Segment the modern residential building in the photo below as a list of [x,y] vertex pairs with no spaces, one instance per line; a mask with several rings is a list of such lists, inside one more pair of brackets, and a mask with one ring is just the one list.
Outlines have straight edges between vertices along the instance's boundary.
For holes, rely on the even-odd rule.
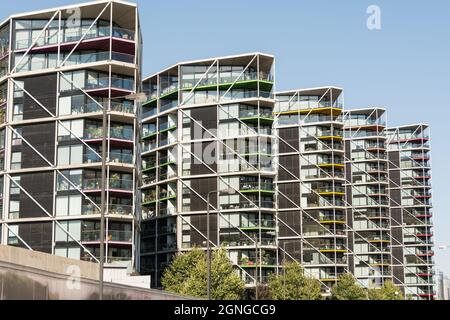
[[346,111],[344,115],[346,180],[347,216],[349,233],[348,240],[350,254],[349,259],[349,269],[365,287],[376,287],[380,285],[386,280],[392,280],[391,259],[390,211],[388,195],[389,180],[388,175],[386,137],[386,110],[379,108],[369,108]]
[[436,295],[434,274],[433,269],[434,265],[432,209],[430,139],[428,126],[424,124],[419,124],[390,128],[387,131],[390,184],[389,188],[390,194],[393,263],[394,280],[407,288],[407,292],[425,299],[434,299]]
[[330,289],[331,285],[337,281],[338,276],[346,272],[348,261],[346,225],[345,182],[343,132],[343,118],[342,89],[333,87],[283,92],[277,93],[276,124],[275,128],[278,141],[278,179],[277,183],[278,199],[278,216],[280,259],[286,262],[292,259],[301,263],[308,274],[320,279],[326,289]]
[[[140,89],[141,41],[137,5],[120,1],[96,1],[80,5],[63,7],[11,16],[0,25],[1,55],[0,59],[1,125],[1,158],[0,177],[2,210],[0,217],[1,243],[71,258],[93,261],[98,261],[100,245],[100,224],[102,196],[106,207],[106,231],[105,236],[106,264],[129,263],[135,260],[135,240],[138,218],[134,201],[136,194],[136,141],[138,122],[135,103],[131,96]],[[102,180],[102,167],[106,175]]]
[[153,276],[155,286],[159,286],[159,278],[175,252],[190,250],[194,247],[207,248],[208,210],[210,213],[210,247],[224,246],[229,250],[230,258],[247,284],[251,286],[277,268],[276,211],[275,186],[276,171],[273,163],[275,138],[272,128],[274,101],[273,56],[256,53],[250,54],[179,63],[145,79],[143,87],[150,99],[142,105],[142,205],[141,272]]

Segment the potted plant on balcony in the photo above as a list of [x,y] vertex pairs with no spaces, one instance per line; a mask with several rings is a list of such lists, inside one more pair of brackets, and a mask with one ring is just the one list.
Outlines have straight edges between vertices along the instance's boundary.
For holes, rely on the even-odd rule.
[[241,260],[241,265],[251,265],[251,264],[248,257],[242,257]]
[[116,173],[115,173],[111,175],[110,181],[111,187],[116,188],[120,186],[120,174]]

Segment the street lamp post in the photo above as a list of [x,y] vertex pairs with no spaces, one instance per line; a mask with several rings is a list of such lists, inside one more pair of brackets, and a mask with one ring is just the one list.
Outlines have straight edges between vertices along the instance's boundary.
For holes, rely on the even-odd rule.
[[233,189],[227,189],[229,190],[219,191],[212,191],[208,192],[207,197],[207,299],[211,301],[211,267],[212,261],[211,257],[210,236],[210,198],[211,194],[215,193],[226,194],[231,195],[236,193],[237,192]]
[[256,278],[255,295],[255,299],[258,300],[259,300],[259,287],[258,289],[259,284],[258,280],[259,272],[259,267],[260,269],[259,262],[259,252],[258,243],[259,241],[258,236],[260,235],[255,235],[255,248],[256,268],[256,272],[255,274]]
[[103,123],[102,133],[102,155],[101,178],[101,207],[100,230],[100,250],[99,273],[99,300],[103,300],[104,287],[104,276],[105,244],[105,222],[106,200],[106,189],[107,185],[106,178],[107,174],[106,170],[107,160],[106,158],[107,154],[106,150],[107,142],[107,107],[103,105],[103,115],[102,119]]

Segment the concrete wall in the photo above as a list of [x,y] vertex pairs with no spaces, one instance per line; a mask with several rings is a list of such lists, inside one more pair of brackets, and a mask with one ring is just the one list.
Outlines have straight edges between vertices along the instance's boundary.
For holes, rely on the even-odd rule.
[[[97,264],[68,259],[22,249],[11,247],[0,246],[0,300],[98,300],[98,268]],[[104,298],[112,300],[186,300],[191,298],[166,293],[162,291],[145,289],[119,284],[104,282]]]
[[0,246],[0,263],[5,263],[16,264],[24,267],[28,267],[46,271],[50,273],[54,273],[62,275],[67,275],[67,272],[75,266],[80,268],[81,274],[80,273],[81,278],[93,280],[98,280],[99,276],[99,268],[98,264],[59,257],[47,254],[9,246]]

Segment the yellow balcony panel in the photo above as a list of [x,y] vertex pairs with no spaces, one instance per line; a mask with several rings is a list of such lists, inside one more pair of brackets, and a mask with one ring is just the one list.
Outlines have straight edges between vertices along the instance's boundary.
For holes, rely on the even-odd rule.
[[327,278],[323,278],[319,280],[322,282],[335,282],[339,281],[339,279]]
[[318,192],[319,195],[324,196],[345,196],[345,193],[343,192]]
[[284,111],[275,113],[275,115],[286,115],[305,114],[323,114],[337,116],[341,114],[343,110],[344,109],[329,107],[324,107],[322,108],[302,109]]
[[318,139],[323,140],[329,140],[342,141],[343,139],[343,137],[341,136],[319,136]]
[[391,241],[389,240],[368,240],[369,243],[391,243]]
[[339,224],[344,225],[345,223],[345,221],[339,220],[323,220],[319,222],[322,224]]
[[321,168],[344,168],[344,164],[334,163],[330,163],[332,164],[319,164],[318,166]]
[[325,249],[321,250],[318,250],[322,253],[347,253],[347,250],[343,249]]

